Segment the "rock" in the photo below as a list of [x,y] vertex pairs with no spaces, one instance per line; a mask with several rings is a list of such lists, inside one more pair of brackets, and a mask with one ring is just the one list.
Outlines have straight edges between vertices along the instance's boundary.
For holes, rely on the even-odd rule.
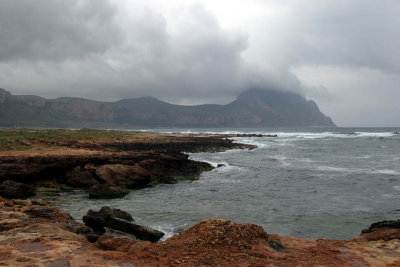
[[33,196],[37,193],[34,187],[29,185],[17,182],[10,180],[5,180],[0,186],[0,195],[7,198],[25,198]]
[[121,164],[105,164],[97,167],[95,173],[97,177],[101,182],[116,185],[121,185],[130,188],[136,188],[145,187],[150,181],[150,177],[145,173],[148,172],[136,164],[133,166]]
[[116,208],[111,208],[107,206],[103,206],[99,211],[98,213],[103,216],[108,216],[112,217],[126,220],[130,222],[134,221],[133,217],[127,212],[121,210]]
[[89,198],[117,198],[122,197],[128,194],[128,190],[122,188],[107,184],[97,184],[99,185],[94,185],[90,188],[88,192],[89,194]]
[[83,218],[84,224],[92,228],[96,233],[100,234],[104,234],[106,231],[105,227],[111,228],[118,231],[133,235],[140,240],[144,240],[154,242],[158,241],[165,234],[157,230],[151,229],[147,227],[139,225],[133,223],[115,216],[116,215],[120,215],[122,211],[118,210],[111,209],[108,207],[104,207],[99,211],[89,210]]
[[96,168],[91,164],[87,164],[83,166],[78,166],[71,170],[65,173],[65,175],[66,183],[71,186],[76,187],[86,188],[100,183],[96,180],[95,173]]
[[70,221],[67,226],[67,229],[72,232],[78,234],[82,235],[86,237],[88,241],[92,242],[92,243],[97,241],[99,237],[96,233],[94,233],[92,229],[89,227],[81,223],[79,223],[75,221]]
[[49,218],[53,218],[54,217],[54,213],[53,213],[55,209],[54,208],[46,207],[47,206],[43,207],[41,206],[37,207],[33,206],[26,210],[25,213],[33,217]]
[[371,233],[378,230],[383,229],[400,229],[400,220],[391,220],[387,221],[382,221],[371,224],[371,226],[367,229],[362,230],[361,234]]

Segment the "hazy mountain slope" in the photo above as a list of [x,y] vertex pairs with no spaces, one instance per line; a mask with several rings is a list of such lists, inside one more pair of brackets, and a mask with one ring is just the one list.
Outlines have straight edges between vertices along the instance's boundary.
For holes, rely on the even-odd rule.
[[281,126],[335,126],[330,118],[320,112],[317,105],[312,101],[308,101],[302,97],[292,93],[270,90],[252,89],[243,93],[232,103],[225,105],[210,105],[185,106],[170,104],[159,100],[153,97],[146,97],[134,99],[125,99],[114,102],[102,102],[78,98],[64,97],[50,100],[36,96],[14,96],[0,88],[0,126],[7,127],[17,126],[60,127],[258,127]]

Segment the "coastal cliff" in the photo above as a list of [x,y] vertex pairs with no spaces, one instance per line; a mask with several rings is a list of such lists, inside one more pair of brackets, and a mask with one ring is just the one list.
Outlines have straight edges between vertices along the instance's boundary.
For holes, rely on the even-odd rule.
[[239,95],[236,100],[225,105],[205,104],[206,105],[187,106],[177,105],[164,102],[153,97],[145,97],[133,99],[124,99],[113,102],[105,102],[69,97],[63,97],[55,99],[46,99],[38,96],[26,95],[13,95],[3,89],[0,89],[0,126],[5,127],[96,127],[100,128],[169,127],[265,127],[300,126],[304,127],[313,126],[335,126],[331,119],[323,114],[319,109],[316,103],[311,100],[307,101],[304,97],[293,93],[267,89],[254,89],[248,90]]

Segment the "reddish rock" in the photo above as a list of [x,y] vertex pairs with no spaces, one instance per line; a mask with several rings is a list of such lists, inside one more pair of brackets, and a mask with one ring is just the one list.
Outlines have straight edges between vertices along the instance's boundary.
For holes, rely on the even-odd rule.
[[117,164],[106,164],[97,167],[95,172],[97,179],[104,183],[115,185],[124,186],[130,188],[136,188],[145,187],[150,181],[149,174],[148,176],[147,171],[136,164],[132,166],[131,165]]

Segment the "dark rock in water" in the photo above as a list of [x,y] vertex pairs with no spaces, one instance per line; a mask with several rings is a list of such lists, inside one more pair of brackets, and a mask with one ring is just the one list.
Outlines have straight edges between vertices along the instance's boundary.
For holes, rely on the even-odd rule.
[[118,187],[107,184],[97,184],[99,185],[94,185],[90,188],[88,192],[89,194],[89,198],[117,198],[122,197],[128,194],[128,190]]
[[123,219],[114,216],[119,215],[124,211],[119,210],[115,210],[108,207],[104,207],[99,211],[89,210],[85,216],[83,216],[83,220],[85,224],[93,229],[97,233],[101,235],[106,232],[106,227],[122,232],[133,235],[137,238],[141,240],[145,240],[153,242],[158,241],[165,234],[161,232],[144,226],[138,225]]
[[10,180],[5,180],[0,186],[0,195],[7,198],[25,198],[33,196],[37,193],[34,187],[29,185],[17,182]]
[[130,222],[134,221],[133,217],[127,212],[121,210],[116,208],[111,208],[107,206],[103,206],[99,211],[98,214],[102,216],[108,216],[112,217],[126,220]]
[[387,221],[382,221],[371,224],[371,226],[367,229],[362,230],[362,234],[370,233],[376,231],[380,229],[400,229],[400,220],[391,220]]
[[224,167],[226,165],[221,163],[219,164],[217,164],[217,168]]

